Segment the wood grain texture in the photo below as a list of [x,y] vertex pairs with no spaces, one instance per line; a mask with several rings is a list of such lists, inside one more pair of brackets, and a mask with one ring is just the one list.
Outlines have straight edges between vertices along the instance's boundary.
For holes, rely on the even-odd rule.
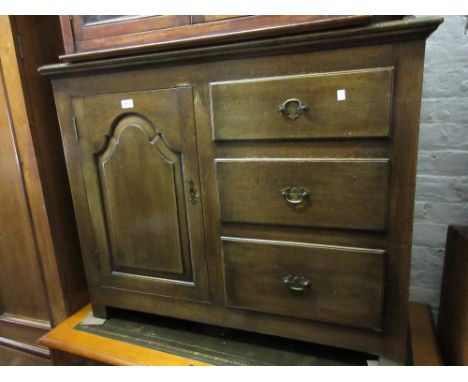
[[[284,77],[251,79],[243,81],[234,81],[211,83],[210,87],[213,128],[214,140],[300,139],[315,138],[353,138],[388,137],[390,133],[390,115],[392,84],[392,68],[380,68],[367,70],[346,72],[311,74]],[[288,118],[278,110],[279,106],[290,99],[297,99],[308,108],[295,119]],[[340,101],[338,91],[344,99]],[[296,106],[293,101],[292,106]]]
[[[226,300],[227,306],[354,326],[377,330],[381,328],[384,264],[384,255],[383,251],[330,246],[322,246],[303,243],[222,237],[226,280]],[[310,286],[306,286],[300,291],[291,290],[289,286],[284,284],[283,278],[289,276],[304,278],[310,282]]]
[[80,16],[72,16],[73,23],[68,24],[64,22],[66,36],[73,35],[75,52],[61,57],[65,61],[72,61],[107,56],[112,56],[147,51],[202,45],[210,43],[232,41],[292,33],[296,33],[364,24],[370,21],[370,16],[337,16],[299,15],[297,16],[264,16],[224,17],[220,16],[197,18],[190,20],[190,16],[154,16],[88,27],[82,25]]
[[409,320],[411,341],[412,359],[414,366],[442,366],[443,363],[437,339],[435,334],[435,330],[429,305],[412,302],[409,305]]
[[91,311],[91,306],[87,305],[74,315],[70,317],[40,339],[40,343],[45,346],[68,353],[109,365],[122,366],[201,366],[208,365],[202,362],[171,354],[99,336],[74,329],[86,316]]
[[64,46],[64,54],[73,54],[75,51],[75,43],[73,33],[73,28],[72,21],[69,15],[59,15],[60,21],[61,32]]
[[[81,262],[70,197],[62,194],[68,192],[66,178],[57,120],[50,85],[37,74],[37,66],[49,62],[57,57],[61,43],[57,18],[29,18],[1,16],[0,21],[0,119],[0,134],[2,143],[0,149],[0,174],[5,183],[0,190],[0,224],[2,228],[0,239],[0,339],[3,351],[5,347],[17,349],[3,353],[14,363],[22,361],[28,364],[36,358],[18,354],[17,350],[42,357],[48,357],[48,350],[36,344],[37,338],[53,325],[68,315],[73,309],[72,299],[87,298],[84,276],[79,267]],[[74,275],[69,274],[70,264],[74,267]]]
[[[193,181],[193,187],[198,187],[198,172],[191,100],[192,91],[189,86],[155,91],[116,93],[78,98],[74,98],[76,133],[80,143],[88,202],[90,206],[94,234],[97,240],[97,246],[93,251],[99,253],[102,284],[122,288],[128,288],[158,295],[184,298],[207,299],[206,261],[204,255],[203,225],[201,221],[201,206],[199,202],[192,203],[189,182]],[[133,107],[126,109],[120,104],[126,100],[133,102]]]
[[468,298],[467,294],[468,288],[468,227],[464,226],[449,226],[447,236],[445,258],[437,327],[437,335],[439,340],[444,361],[446,365],[468,366]]
[[[58,270],[61,275],[61,281],[66,296],[67,312],[74,312],[89,301],[74,214],[67,174],[56,110],[53,100],[52,88],[49,81],[37,73],[37,67],[44,64],[54,62],[62,49],[59,27],[56,17],[30,16],[15,16],[12,21],[21,44],[23,56],[19,63],[23,84],[26,106],[29,117],[29,125],[38,167],[53,243]],[[37,34],[42,35],[38,40]]]
[[[45,66],[41,68],[41,72],[48,75],[57,75],[61,73],[84,72],[98,68],[101,70],[122,67],[145,65],[152,61],[162,62],[180,62],[184,60],[198,60],[203,57],[209,57],[213,59],[244,58],[250,55],[262,56],[282,53],[286,48],[291,53],[301,51],[313,51],[358,46],[374,41],[380,43],[396,42],[405,39],[425,39],[444,19],[440,17],[426,17],[396,21],[389,21],[351,28],[340,28],[329,31],[315,31],[296,34],[292,33],[283,36],[220,44],[215,47],[208,45],[191,48],[182,46],[183,49],[172,49],[165,51],[164,47],[159,51],[153,47],[149,49],[145,46],[136,47],[129,52],[122,52],[117,49],[92,53],[80,53],[60,58],[77,64],[72,66],[66,63]],[[123,54],[133,54],[127,57],[110,57]]]
[[390,193],[389,225],[390,229],[386,238],[386,250],[389,255],[387,265],[387,282],[386,297],[387,304],[393,304],[392,308],[388,310],[384,318],[386,330],[383,336],[386,357],[390,359],[399,359],[401,363],[406,361],[404,346],[407,340],[408,326],[408,287],[410,280],[410,264],[412,244],[413,215],[419,124],[420,106],[423,70],[424,66],[424,40],[414,40],[404,45],[394,59],[406,57],[400,61],[398,78],[394,81],[394,91],[396,95],[393,101],[393,111],[392,118],[394,127],[389,145],[391,151],[390,160],[394,169],[391,173],[390,182],[393,186]]
[[37,355],[41,357],[49,357],[49,353],[48,349],[42,346],[38,345],[37,340],[51,329],[51,326],[49,321],[34,319],[9,313],[3,313],[0,317],[0,344],[15,348],[18,350]]
[[[216,168],[220,202],[221,216],[222,222],[235,222],[353,229],[376,230],[385,230],[387,218],[389,182],[389,164],[387,159],[339,159],[329,158],[325,159],[301,158],[244,158],[240,159],[216,159]],[[282,190],[290,187],[303,188],[310,193],[304,198],[302,203],[292,204],[286,200],[292,199],[282,195]]]
[[[109,229],[113,269],[143,274],[172,273],[183,276],[184,269],[178,211],[177,198],[181,199],[184,190],[177,189],[176,178],[179,185],[184,183],[181,172],[180,153],[174,153],[160,136],[154,134],[152,127],[143,119],[136,117],[129,117],[122,120],[117,124],[105,150],[97,156],[100,185],[102,192],[106,218]],[[140,203],[131,204],[136,198]],[[130,210],[129,205],[135,206]]]
[[[101,61],[51,66],[41,69],[54,77],[54,90],[57,103],[83,252],[94,306],[98,308],[110,306],[136,310],[255,331],[375,353],[399,363],[405,363],[408,320],[407,309],[416,152],[425,37],[441,23],[439,17],[386,23],[332,32],[310,33],[231,44],[224,44]],[[100,95],[130,93],[173,88],[177,84],[190,84],[193,98],[187,97],[186,107],[194,116],[197,156],[200,178],[200,199],[203,209],[203,220],[198,221],[205,230],[209,304],[173,298],[169,295],[152,295],[143,289],[136,290],[130,285],[102,285],[100,265],[106,262],[105,252],[95,250],[98,236],[93,229],[93,223],[97,209],[89,201],[90,189],[86,173],[81,166],[84,152],[98,152],[103,146],[103,137],[108,131],[109,124],[102,122],[112,120],[113,106],[97,107],[92,118],[101,122],[90,124],[94,128],[78,129],[78,136],[72,124],[76,99]],[[381,250],[386,253],[381,332],[355,327],[237,308],[226,308],[225,290],[227,275],[224,270],[222,242],[222,235],[236,236],[255,240],[294,241],[305,243]],[[391,100],[389,111],[390,136],[361,139],[324,138],[318,139],[213,141],[210,83],[226,83],[302,75],[371,70],[376,68],[393,68]],[[222,222],[215,163],[254,159],[260,162],[273,158],[279,161],[358,161],[363,159],[391,166],[387,179],[378,190],[367,191],[364,187],[358,200],[371,202],[387,191],[383,185],[388,184],[385,230],[352,230],[347,227],[318,227],[262,223]],[[276,173],[270,169],[269,176],[273,179],[294,175],[287,168]],[[256,171],[252,170],[243,177],[257,180]],[[328,177],[322,177],[333,179],[334,169],[328,168]],[[352,204],[342,209],[343,213],[357,207]],[[347,195],[344,187],[337,195]],[[169,106],[165,110],[170,114],[174,108]],[[92,137],[86,144],[83,136]],[[299,180],[310,181],[310,175]],[[348,172],[351,177],[359,169]],[[156,113],[153,108],[145,114]],[[331,196],[328,205],[334,205]],[[341,189],[335,185],[334,192]]]
[[9,346],[2,346],[0,343],[0,366],[52,366],[51,359],[42,357],[22,351],[16,349]]
[[[2,207],[0,211],[0,220],[2,228],[2,234],[0,242],[1,264],[0,280],[1,290],[1,312],[7,312],[21,316],[34,317],[44,320],[49,320],[46,292],[42,283],[42,276],[38,265],[37,252],[27,199],[23,176],[19,164],[19,156],[14,128],[12,124],[11,108],[7,101],[7,90],[5,86],[4,76],[5,70],[2,64],[0,77],[0,123],[2,127],[0,131],[0,139],[2,143],[0,147],[0,174],[5,183],[0,189],[0,198],[2,202]],[[27,287],[19,288],[15,285],[18,278],[29,281],[29,287],[34,286],[31,290]]]

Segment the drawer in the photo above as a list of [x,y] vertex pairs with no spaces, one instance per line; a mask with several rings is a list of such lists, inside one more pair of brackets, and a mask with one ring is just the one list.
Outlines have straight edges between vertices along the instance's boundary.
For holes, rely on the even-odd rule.
[[231,307],[346,325],[375,330],[381,329],[381,318],[383,298],[384,261],[385,253],[381,250],[339,247],[303,243],[223,237],[223,252],[225,271],[226,293],[226,304]]
[[210,83],[210,90],[212,121],[215,140],[307,139],[312,138],[380,138],[389,136],[392,92],[392,68],[379,68],[375,69],[314,74]]
[[255,158],[237,159],[215,159],[222,222],[250,223],[318,227],[384,231],[387,224],[389,181],[389,159],[294,159],[272,158]]

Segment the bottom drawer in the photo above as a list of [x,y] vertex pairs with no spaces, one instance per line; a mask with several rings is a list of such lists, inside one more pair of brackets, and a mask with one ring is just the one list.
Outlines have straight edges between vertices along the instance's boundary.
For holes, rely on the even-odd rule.
[[352,248],[291,242],[223,237],[223,252],[225,271],[227,306],[232,307],[328,322],[376,330],[381,330],[381,317],[383,301],[384,251],[358,248]]

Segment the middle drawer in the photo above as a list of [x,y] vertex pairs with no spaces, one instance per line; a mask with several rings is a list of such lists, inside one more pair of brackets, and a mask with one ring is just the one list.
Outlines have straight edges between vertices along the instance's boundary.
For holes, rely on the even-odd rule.
[[239,159],[225,158],[215,160],[222,222],[229,222],[284,225],[385,231],[387,223],[389,180],[389,160],[384,158],[366,159],[319,159],[251,158]]

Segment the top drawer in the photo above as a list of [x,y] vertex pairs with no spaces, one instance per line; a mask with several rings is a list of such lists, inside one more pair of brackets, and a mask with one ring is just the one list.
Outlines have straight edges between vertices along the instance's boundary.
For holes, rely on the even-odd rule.
[[378,68],[374,69],[290,76],[210,83],[210,90],[212,121],[215,140],[257,140],[327,138],[380,138],[389,136],[392,92],[392,68]]

